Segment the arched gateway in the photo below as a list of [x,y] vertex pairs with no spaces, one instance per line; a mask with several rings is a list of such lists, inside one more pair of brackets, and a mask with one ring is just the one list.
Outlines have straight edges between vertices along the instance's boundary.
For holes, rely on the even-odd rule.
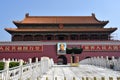
[[60,64],[66,65],[67,63],[67,59],[65,55],[62,55],[58,56],[57,60],[57,64],[62,65]]

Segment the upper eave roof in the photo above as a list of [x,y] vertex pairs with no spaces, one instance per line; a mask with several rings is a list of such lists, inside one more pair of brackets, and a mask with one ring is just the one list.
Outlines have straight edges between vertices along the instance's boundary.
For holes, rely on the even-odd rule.
[[93,14],[90,16],[29,16],[29,14],[26,14],[25,18],[21,21],[13,21],[13,23],[17,26],[21,25],[19,24],[24,24],[22,25],[27,24],[98,24],[105,25],[110,21],[99,21],[95,16],[95,14]]

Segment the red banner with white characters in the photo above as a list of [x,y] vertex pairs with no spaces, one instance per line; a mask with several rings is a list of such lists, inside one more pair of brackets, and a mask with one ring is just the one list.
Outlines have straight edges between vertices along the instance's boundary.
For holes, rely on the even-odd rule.
[[82,45],[83,50],[86,51],[120,51],[120,45]]
[[15,46],[9,45],[3,45],[1,46],[0,44],[0,52],[42,52],[43,50],[43,46],[39,45],[41,46],[37,46],[25,45],[27,46],[23,45],[13,45]]
[[[35,45],[0,45],[0,52],[42,52],[43,50],[43,45],[37,45],[39,46]],[[120,51],[120,45],[81,45],[81,46],[83,49],[83,51]]]

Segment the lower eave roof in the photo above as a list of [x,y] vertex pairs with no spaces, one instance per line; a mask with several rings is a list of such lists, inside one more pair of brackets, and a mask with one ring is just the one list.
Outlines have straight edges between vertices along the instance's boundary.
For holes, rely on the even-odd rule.
[[61,29],[57,28],[49,28],[51,29],[47,28],[33,28],[35,29],[31,28],[5,28],[6,31],[10,33],[19,32],[110,32],[111,33],[115,31],[116,30],[118,29],[116,28],[65,28]]

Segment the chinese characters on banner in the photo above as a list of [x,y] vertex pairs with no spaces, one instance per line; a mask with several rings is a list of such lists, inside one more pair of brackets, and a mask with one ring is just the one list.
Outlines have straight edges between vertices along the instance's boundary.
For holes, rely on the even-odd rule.
[[20,45],[16,46],[18,45],[13,46],[9,45],[2,45],[4,46],[0,46],[0,52],[42,52],[43,50],[43,46],[39,45],[41,46],[26,46]]
[[83,45],[82,47],[84,51],[120,51],[120,45]]

